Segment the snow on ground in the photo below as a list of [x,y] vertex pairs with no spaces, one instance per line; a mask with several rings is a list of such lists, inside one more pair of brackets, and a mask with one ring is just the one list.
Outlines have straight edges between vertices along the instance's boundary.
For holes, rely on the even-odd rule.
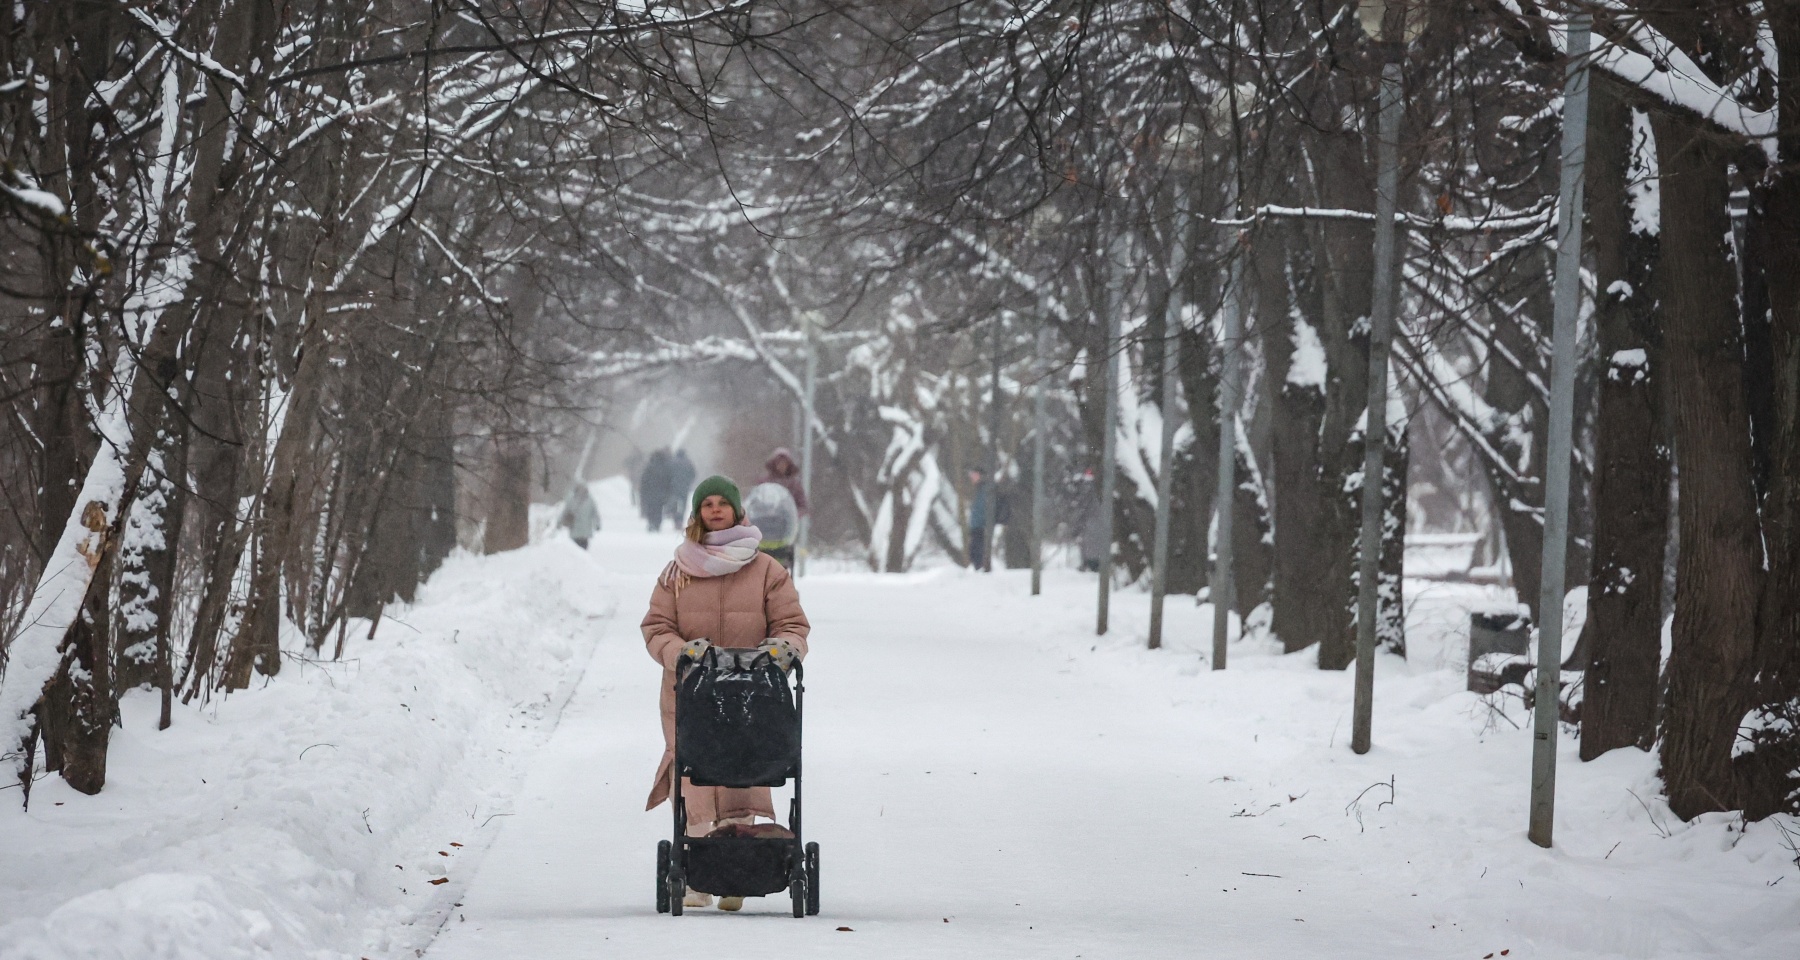
[[[1484,958],[1792,958],[1800,955],[1800,874],[1780,826],[1715,815],[1684,825],[1658,800],[1653,757],[1625,750],[1583,765],[1564,739],[1555,850],[1539,850],[1524,838],[1530,738],[1517,704],[1493,706],[1462,690],[1466,611],[1498,600],[1489,587],[1409,582],[1411,661],[1379,660],[1373,752],[1348,752],[1350,675],[1317,672],[1310,652],[1285,657],[1258,638],[1235,642],[1227,671],[1207,670],[1209,608],[1171,602],[1168,649],[1144,650],[1147,597],[1131,590],[1115,597],[1113,633],[1093,637],[1093,577],[1052,569],[1035,599],[1022,572],[819,573],[800,585],[816,630],[807,673],[807,833],[822,844],[823,915],[793,920],[784,896],[751,901],[742,914],[653,912],[654,847],[670,828],[667,810],[641,811],[661,744],[654,704],[659,670],[644,654],[635,622],[675,535],[642,533],[617,482],[595,486],[608,526],[584,557],[565,540],[494,558],[457,558],[402,617],[417,633],[388,624],[342,668],[290,667],[267,689],[231,697],[156,734],[150,700],[130,698],[111,785],[92,799],[42,781],[29,814],[0,806],[0,957],[346,957],[487,960],[714,955],[770,957]],[[583,663],[587,666],[547,742],[542,735]]]
[[[1630,750],[1582,765],[1565,741],[1556,850],[1542,851],[1524,838],[1530,742],[1517,706],[1499,710],[1463,690],[1467,610],[1498,600],[1487,587],[1412,584],[1413,660],[1381,659],[1373,752],[1360,758],[1348,751],[1350,676],[1317,672],[1310,652],[1284,657],[1255,639],[1235,644],[1228,671],[1205,670],[1209,608],[1174,604],[1169,650],[1143,650],[1147,605],[1141,592],[1117,597],[1111,636],[1092,636],[1093,578],[1051,570],[1043,597],[1031,598],[1022,572],[980,575],[943,569],[905,575],[837,573],[806,577],[800,589],[815,626],[806,716],[808,838],[822,843],[823,915],[796,921],[782,896],[751,902],[740,915],[698,910],[678,919],[653,913],[654,844],[670,829],[667,810],[640,812],[661,742],[655,712],[657,674],[631,621],[642,596],[625,594],[555,735],[538,756],[510,820],[427,957],[436,960],[610,956],[919,957],[1515,958],[1800,956],[1800,875],[1775,823],[1738,827],[1723,815],[1683,825],[1658,801],[1653,758]],[[644,595],[670,539],[608,533],[593,547],[617,569],[641,561],[637,594]]]
[[175,711],[172,729],[157,732],[157,697],[141,690],[122,701],[122,728],[115,730],[107,786],[97,797],[82,796],[53,775],[35,784],[29,811],[20,810],[17,791],[0,794],[0,958],[15,960],[82,958],[216,960],[407,955],[427,942],[452,901],[447,885],[430,882],[456,869],[497,834],[530,748],[542,742],[590,655],[598,623],[613,611],[612,595],[592,590],[593,565],[566,539],[492,558],[454,556],[423,590],[418,605],[383,619],[374,640],[366,640],[367,620],[353,625],[344,662],[318,663],[295,642],[278,677],[253,689]]

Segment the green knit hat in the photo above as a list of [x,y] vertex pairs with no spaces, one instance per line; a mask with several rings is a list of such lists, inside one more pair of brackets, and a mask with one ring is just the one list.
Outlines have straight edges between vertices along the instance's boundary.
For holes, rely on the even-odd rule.
[[742,522],[744,514],[739,488],[728,478],[721,475],[714,475],[700,482],[693,491],[690,516],[697,516],[701,504],[708,496],[717,495],[722,497],[733,507],[736,519]]

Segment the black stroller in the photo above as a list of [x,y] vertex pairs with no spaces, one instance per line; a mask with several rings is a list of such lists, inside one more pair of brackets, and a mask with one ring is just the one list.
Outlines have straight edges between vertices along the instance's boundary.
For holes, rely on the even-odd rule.
[[[672,840],[661,841],[658,848],[656,904],[659,913],[683,914],[683,898],[690,887],[719,896],[759,897],[788,890],[795,918],[819,913],[819,846],[802,840],[801,735],[804,686],[802,667],[794,662],[790,677],[767,652],[709,647],[698,660],[684,656],[677,665],[675,769]],[[788,830],[771,829],[764,835],[690,837],[686,833],[687,815],[681,785],[684,776],[697,786],[750,787],[784,785],[790,776],[794,781]]]

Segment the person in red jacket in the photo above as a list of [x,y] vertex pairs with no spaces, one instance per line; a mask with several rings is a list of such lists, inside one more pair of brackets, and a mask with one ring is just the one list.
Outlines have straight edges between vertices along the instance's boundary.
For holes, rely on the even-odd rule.
[[[766,475],[759,483],[774,483],[786,489],[792,497],[799,517],[808,516],[808,503],[799,468],[790,451],[783,446],[775,450],[765,464]],[[786,568],[792,568],[797,544],[791,543],[785,546],[766,551]]]
[[775,450],[765,464],[766,474],[760,482],[771,482],[779,484],[786,488],[792,496],[799,513],[803,517],[808,515],[809,507],[799,468],[790,451],[783,446]]

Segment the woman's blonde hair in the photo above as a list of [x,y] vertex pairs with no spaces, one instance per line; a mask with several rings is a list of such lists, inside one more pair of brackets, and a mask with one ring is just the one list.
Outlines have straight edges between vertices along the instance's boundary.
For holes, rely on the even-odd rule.
[[685,529],[685,535],[688,540],[699,544],[707,531],[704,522],[696,511],[690,518]]

